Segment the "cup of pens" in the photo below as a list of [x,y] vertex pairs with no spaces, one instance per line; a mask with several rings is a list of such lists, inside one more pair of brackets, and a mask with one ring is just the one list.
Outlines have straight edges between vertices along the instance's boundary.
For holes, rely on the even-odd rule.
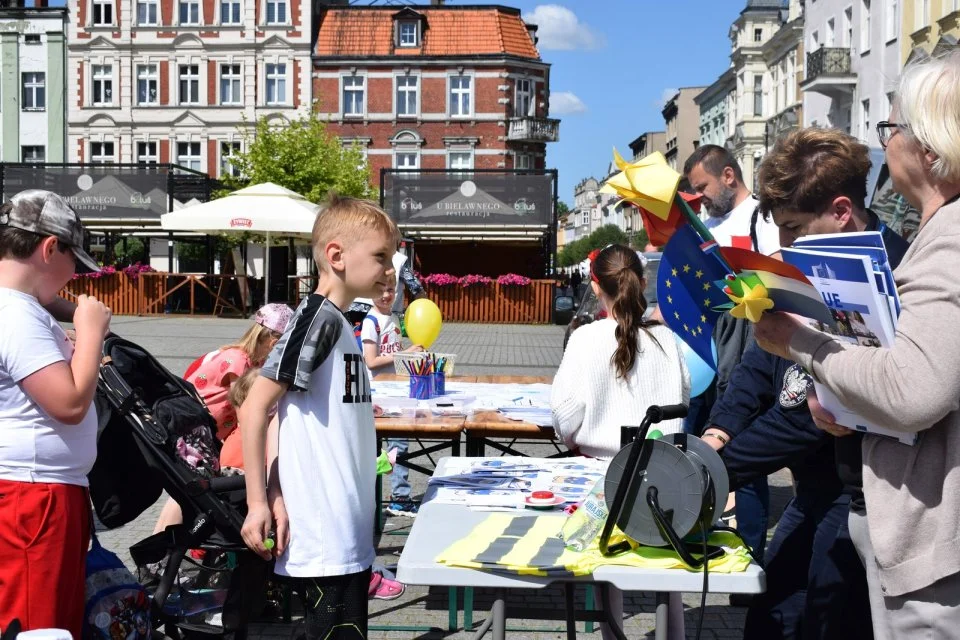
[[434,396],[442,396],[446,394],[445,385],[445,374],[446,358],[440,357],[435,359],[433,368],[434,374]]
[[433,374],[426,374],[422,375],[412,374],[409,378],[409,397],[414,399],[423,400],[428,400],[433,397],[434,387],[434,378]]
[[403,363],[409,374],[409,397],[417,399],[429,399],[433,397],[434,393],[434,375],[433,360],[428,356],[413,361]]

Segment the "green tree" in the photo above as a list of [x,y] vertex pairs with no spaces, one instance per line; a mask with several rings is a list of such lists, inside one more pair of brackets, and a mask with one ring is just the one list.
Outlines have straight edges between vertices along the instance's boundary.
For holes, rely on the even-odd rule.
[[558,200],[556,204],[556,215],[558,219],[569,213],[570,210],[568,205],[562,200]]
[[370,171],[360,147],[345,147],[327,131],[326,126],[315,114],[311,114],[280,126],[269,123],[266,118],[259,119],[252,131],[243,129],[245,151],[236,154],[231,160],[240,177],[225,177],[224,182],[229,192],[254,183],[272,182],[303,195],[307,200],[317,203],[322,201],[331,189],[342,195],[373,199],[377,198],[377,190],[370,183]]
[[602,225],[587,237],[587,254],[594,249],[602,248],[610,244],[623,244],[625,245],[629,243],[629,238],[625,232],[614,224]]

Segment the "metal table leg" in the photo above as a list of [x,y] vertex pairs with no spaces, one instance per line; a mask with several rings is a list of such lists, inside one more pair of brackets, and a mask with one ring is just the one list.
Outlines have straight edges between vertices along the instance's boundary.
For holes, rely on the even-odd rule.
[[566,619],[566,632],[568,640],[576,640],[577,633],[576,624],[576,615],[574,601],[575,584],[571,582],[564,583],[565,595]]
[[497,592],[497,596],[493,603],[489,616],[477,630],[473,636],[473,640],[480,640],[488,630],[492,629],[493,633],[493,640],[505,640],[506,622],[506,613],[505,594],[502,590]]
[[655,640],[668,640],[669,613],[668,609],[669,605],[669,593],[663,592],[656,592],[656,599],[655,636]]

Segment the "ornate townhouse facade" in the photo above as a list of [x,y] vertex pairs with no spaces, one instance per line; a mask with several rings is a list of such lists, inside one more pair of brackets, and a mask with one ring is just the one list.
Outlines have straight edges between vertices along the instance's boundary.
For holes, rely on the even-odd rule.
[[318,18],[318,35],[313,57],[313,88],[317,113],[329,123],[329,130],[346,144],[357,144],[365,151],[373,179],[378,181],[381,169],[545,169],[547,143],[558,140],[559,120],[549,118],[550,66],[542,60],[536,47],[536,26],[524,24],[519,10],[500,6],[434,6],[333,6],[321,9]]
[[279,123],[309,112],[312,96],[310,61],[312,32],[310,0],[67,0],[70,17],[67,58],[68,161],[88,163],[175,163],[218,177],[233,171],[229,158],[243,146],[243,129],[263,116]]

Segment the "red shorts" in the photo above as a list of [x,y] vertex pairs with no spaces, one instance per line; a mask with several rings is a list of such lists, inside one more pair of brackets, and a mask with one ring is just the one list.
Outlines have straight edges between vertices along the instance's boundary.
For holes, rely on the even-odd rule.
[[85,561],[90,539],[90,505],[87,489],[79,486],[48,483],[31,483],[0,480],[0,627],[5,629],[13,618],[18,618],[26,630],[53,628],[66,629],[78,640],[82,637],[85,596]]

